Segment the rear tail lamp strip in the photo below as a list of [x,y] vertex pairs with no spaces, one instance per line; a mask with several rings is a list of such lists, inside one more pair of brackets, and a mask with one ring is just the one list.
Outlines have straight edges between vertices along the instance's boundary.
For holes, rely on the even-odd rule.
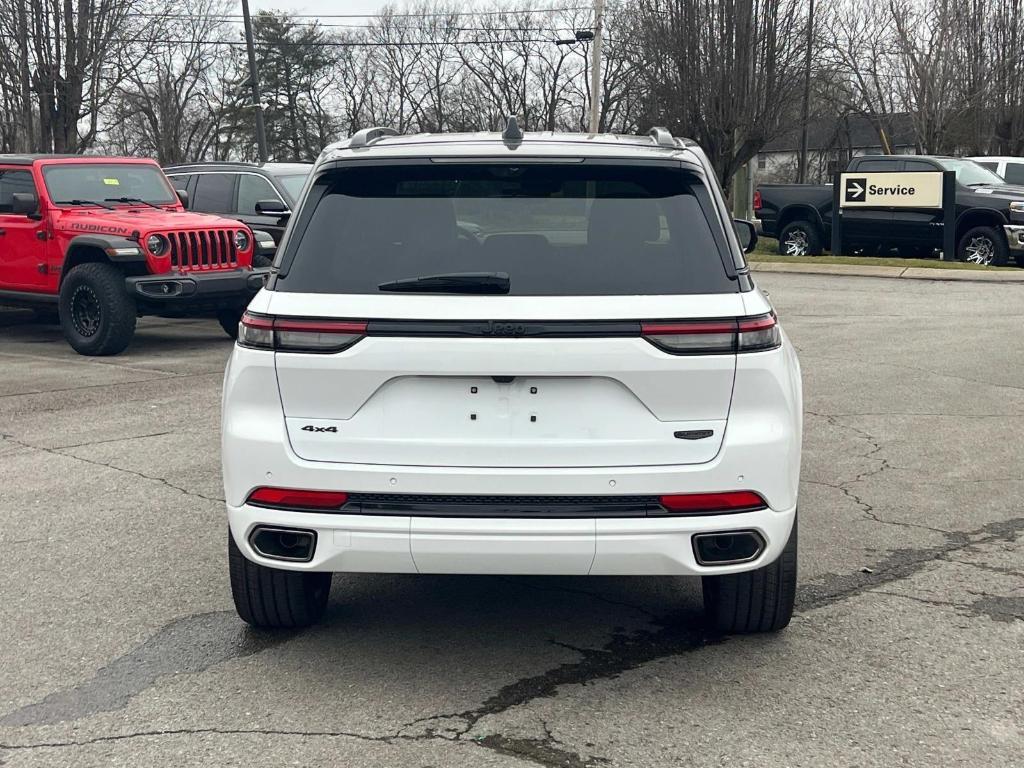
[[342,320],[309,320],[261,316],[246,312],[243,316],[239,328],[238,340],[241,345],[252,348],[282,351],[321,353],[335,353],[350,347],[366,335],[367,322]]
[[[559,338],[638,335],[663,351],[675,355],[694,355],[747,353],[775,349],[781,345],[781,333],[774,313],[749,317],[703,320],[637,321],[617,323],[613,333],[602,323],[525,321],[516,323],[508,339],[555,337]],[[347,349],[367,335],[422,337],[482,336],[493,337],[493,321],[447,323],[439,322],[397,324],[393,321],[329,320],[265,316],[246,312],[241,320],[238,342],[244,347],[289,352],[334,353]]]
[[645,339],[663,351],[676,355],[695,354],[721,354],[755,352],[774,349],[781,346],[781,333],[774,313],[757,316],[723,320],[693,321],[641,322],[641,333]]
[[479,496],[355,493],[270,487],[259,487],[250,493],[246,501],[251,506],[293,511],[336,512],[345,508],[346,513],[367,514],[414,514],[442,516],[534,518],[538,517],[625,517],[659,515],[701,515],[738,513],[765,509],[769,506],[761,495],[753,491],[732,491],[670,494],[648,497],[614,496],[565,497],[553,496]]

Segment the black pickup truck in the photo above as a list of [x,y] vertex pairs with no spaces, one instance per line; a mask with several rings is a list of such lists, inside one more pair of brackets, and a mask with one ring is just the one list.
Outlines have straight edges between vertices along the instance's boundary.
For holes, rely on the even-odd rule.
[[[847,168],[848,172],[952,171],[956,172],[956,251],[958,259],[986,265],[1004,265],[1012,256],[1024,267],[1024,187],[1006,184],[1001,177],[970,160],[949,157],[910,155],[887,155],[854,157]],[[766,236],[778,239],[779,253],[790,255],[818,255],[831,244],[833,193],[830,185],[766,184],[758,186],[755,198],[755,212]],[[931,209],[877,209],[843,208],[844,250],[869,254],[895,252],[903,256],[929,256],[943,246],[943,211]]]

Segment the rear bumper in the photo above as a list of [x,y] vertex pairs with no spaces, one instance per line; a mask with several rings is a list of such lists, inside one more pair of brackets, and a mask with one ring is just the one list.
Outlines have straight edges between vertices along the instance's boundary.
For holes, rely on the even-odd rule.
[[[349,515],[281,511],[244,505],[228,508],[229,525],[236,543],[249,560],[276,568],[305,571],[535,575],[709,575],[739,572],[758,568],[775,560],[782,552],[795,519],[796,508],[779,511],[768,509],[742,513],[689,517],[557,519],[412,517],[399,515]],[[692,542],[694,534],[755,530],[766,544],[758,558],[740,564],[709,567],[697,563]],[[301,563],[269,559],[260,556],[248,541],[254,527],[261,526],[302,528],[316,533],[316,546],[312,561]]]
[[219,271],[136,276],[125,278],[126,290],[142,305],[170,310],[227,306],[244,307],[263,286],[269,273],[269,269],[236,269]]

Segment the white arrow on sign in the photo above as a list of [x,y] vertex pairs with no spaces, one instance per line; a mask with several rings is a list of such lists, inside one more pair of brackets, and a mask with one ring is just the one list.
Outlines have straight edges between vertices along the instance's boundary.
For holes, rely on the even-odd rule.
[[850,183],[848,198],[860,198],[863,194],[865,190],[861,185],[854,181]]

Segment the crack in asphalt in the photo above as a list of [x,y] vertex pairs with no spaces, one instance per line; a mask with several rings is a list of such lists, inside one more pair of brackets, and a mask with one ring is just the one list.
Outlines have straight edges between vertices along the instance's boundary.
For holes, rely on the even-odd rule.
[[945,601],[902,593],[877,590],[870,590],[870,594],[877,594],[900,598],[931,606],[957,609],[962,615],[985,616],[994,621],[1009,623],[1016,621],[1024,621],[1024,597],[993,595],[982,593],[980,599],[969,602],[961,602]]
[[[33,445],[8,434],[4,434],[2,439],[25,448],[79,461],[92,465],[109,469],[147,480],[158,482],[165,486],[188,496],[222,504],[226,501],[220,497],[211,497],[193,490],[173,484],[165,478],[146,474],[142,472],[121,467],[111,463],[102,462],[65,452],[67,449],[113,441],[100,441],[61,448],[50,448]],[[143,435],[123,439],[127,440],[158,435]],[[171,434],[169,433],[156,433],[160,434]]]
[[[885,360],[873,360],[871,364],[924,373],[939,378],[956,380],[979,385],[1024,392],[1024,386],[998,383],[929,369]],[[831,357],[810,352],[805,352],[802,356],[819,360],[849,363],[846,359]]]
[[38,702],[20,708],[0,718],[0,727],[22,727],[32,725],[49,725],[125,708],[132,698],[148,688],[159,678],[175,674],[197,674],[219,663],[252,655],[285,642],[294,635],[287,633],[258,633],[241,624],[232,610],[192,615],[177,619],[165,625],[136,648],[98,669],[91,678],[74,687],[51,693]]
[[54,446],[52,450],[61,451],[75,448],[88,447],[116,442],[124,442],[141,439],[170,435],[175,433],[171,431],[164,431],[162,432],[150,433],[146,434],[106,439],[73,444],[68,445]]
[[850,431],[869,444],[870,450],[855,457],[878,463],[877,467],[857,474],[854,478],[836,483],[820,481],[800,481],[806,483],[831,488],[839,491],[856,505],[866,517],[878,523],[887,525],[921,529],[949,536],[954,534],[950,531],[916,523],[888,520],[879,516],[873,506],[852,490],[851,486],[889,470],[896,469],[885,457],[877,456],[883,449],[881,442],[868,432],[853,425],[841,422],[838,416],[806,411],[807,415],[825,419],[832,426]]
[[953,559],[949,558],[942,558],[948,562],[954,564],[972,567],[993,573],[1015,577],[1024,579],[1024,571],[1021,571],[1006,567],[993,565],[985,562],[977,562]]
[[[481,721],[538,699],[556,696],[560,687],[609,679],[653,661],[699,651],[708,646],[729,641],[724,637],[709,635],[693,619],[693,612],[680,612],[654,618],[657,629],[617,633],[601,648],[570,648],[582,658],[509,683],[477,707],[457,712],[436,714],[411,720],[387,736],[337,731],[282,731],[258,729],[184,729],[173,731],[143,731],[68,742],[0,743],[1,750],[73,747],[101,741],[182,733],[202,733],[339,736],[379,742],[445,739],[470,743],[549,768],[583,768],[599,764],[603,757],[585,757],[561,747],[551,736],[543,739],[515,738],[496,733],[475,737],[470,733]],[[804,612],[831,605],[865,593],[882,592],[878,587],[907,579],[937,561],[960,563],[949,555],[1000,541],[1014,541],[1024,530],[1024,517],[987,524],[970,532],[949,534],[944,545],[896,550],[877,563],[871,573],[828,574],[798,588],[797,609]],[[63,714],[79,717],[88,714],[90,695],[73,702],[75,689],[48,696],[41,703],[22,708],[0,719],[0,725],[25,726],[63,720]],[[167,627],[130,654],[114,661],[95,677],[121,683],[120,663],[151,682],[166,672],[147,670],[143,659],[160,660],[173,656],[165,639],[149,644],[167,633]],[[955,606],[1000,621],[1024,620],[1024,598],[985,595],[974,603]],[[238,656],[239,652],[212,652],[202,669]],[[290,639],[291,635],[271,635],[263,647],[252,646],[245,656]],[[127,692],[121,691],[107,703],[121,705],[149,685]],[[245,632],[228,611],[221,614],[202,614],[199,618],[218,616],[235,626],[235,632]],[[218,647],[208,639],[208,628],[201,629],[207,647]],[[169,625],[187,623],[197,617],[187,617]],[[604,596],[573,589],[600,600]],[[423,733],[411,734],[408,730],[421,726]],[[189,632],[182,632],[182,642],[188,642]]]
[[[385,736],[357,732],[203,728],[141,731],[76,740],[0,745],[0,750],[62,748],[137,738],[188,734],[265,735],[349,738],[381,743],[443,739],[473,744],[499,754],[523,759],[547,768],[591,768],[609,761],[599,756],[584,757],[557,741],[544,721],[545,738],[511,737],[498,732],[475,736],[471,733],[482,721],[538,699],[557,696],[559,688],[612,678],[656,660],[695,652],[728,639],[706,633],[691,611],[659,615],[643,607],[584,589],[542,586],[525,581],[529,588],[578,594],[645,615],[655,628],[615,632],[602,648],[577,647],[553,639],[552,643],[578,654],[580,658],[507,684],[476,707],[457,712],[435,714],[411,720]],[[903,598],[1001,622],[1024,621],[1024,598],[984,594],[974,602],[956,603],[878,589],[906,579],[938,561],[966,565],[1018,578],[1023,574],[1012,569],[955,559],[953,555],[1002,540],[1013,541],[1024,529],[1024,517],[995,522],[965,533],[881,518],[872,505],[850,487],[893,468],[884,455],[881,441],[865,430],[839,420],[845,416],[807,412],[841,429],[850,430],[869,447],[856,457],[877,465],[841,482],[803,481],[841,491],[867,518],[879,524],[927,530],[944,536],[942,545],[892,550],[866,573],[827,574],[798,587],[797,610],[811,611],[867,593]],[[122,709],[161,676],[181,671],[175,648],[194,645],[201,635],[206,653],[184,672],[197,673],[224,661],[257,653],[290,639],[291,634],[255,635],[248,645],[219,638],[211,643],[209,621],[235,636],[244,631],[229,612],[200,614],[171,622],[132,652],[112,661],[79,687],[57,692],[0,718],[0,725],[20,727],[74,720],[98,712]],[[5,435],[1,436],[15,444],[156,481],[185,494],[219,503],[223,501],[176,486],[168,480],[62,452],[75,446],[47,449]]]

